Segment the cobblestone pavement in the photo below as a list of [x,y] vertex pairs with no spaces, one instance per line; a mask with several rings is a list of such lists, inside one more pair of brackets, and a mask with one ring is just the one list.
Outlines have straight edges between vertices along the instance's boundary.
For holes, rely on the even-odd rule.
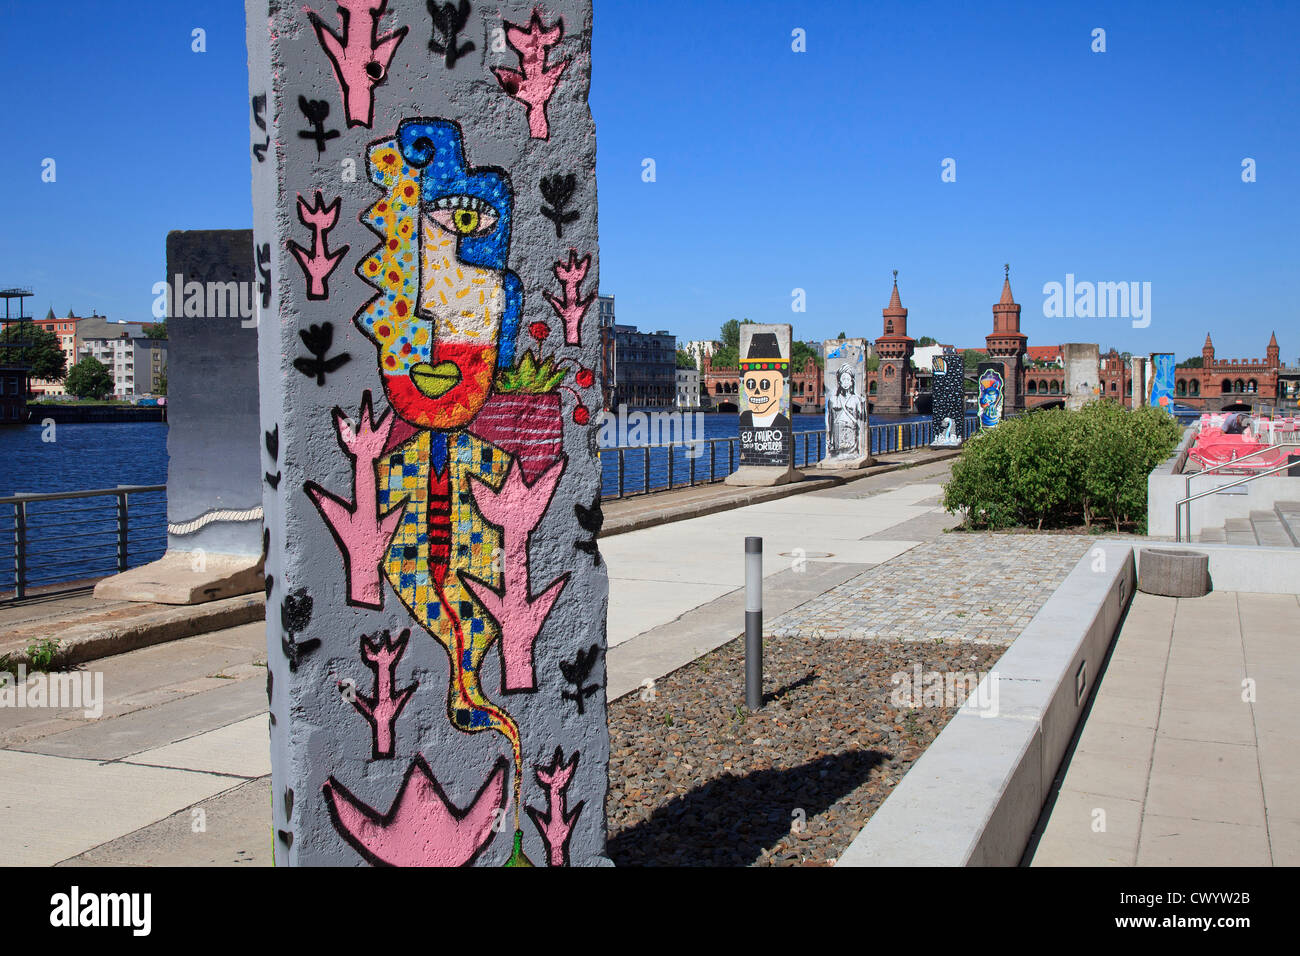
[[889,562],[870,569],[770,622],[764,629],[777,636],[804,637],[839,637],[896,640],[935,640],[1010,645],[1098,538],[1080,536],[953,533],[922,543]]

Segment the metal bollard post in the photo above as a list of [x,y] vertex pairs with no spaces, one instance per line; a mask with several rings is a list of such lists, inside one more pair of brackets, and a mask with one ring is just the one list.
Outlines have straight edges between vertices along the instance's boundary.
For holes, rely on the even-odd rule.
[[763,676],[762,643],[763,618],[762,605],[762,537],[748,536],[745,540],[746,605],[745,618],[745,700],[747,709],[752,712],[761,709],[763,702]]

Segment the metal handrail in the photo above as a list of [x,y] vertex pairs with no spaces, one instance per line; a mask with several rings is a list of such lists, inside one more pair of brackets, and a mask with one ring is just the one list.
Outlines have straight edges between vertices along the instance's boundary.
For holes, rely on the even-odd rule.
[[1192,478],[1208,475],[1223,468],[1234,467],[1237,463],[1277,449],[1290,446],[1284,443],[1280,443],[1250,453],[1228,462],[1224,462],[1196,472],[1188,473],[1185,478],[1185,495],[1191,495],[1190,485]]
[[1183,499],[1176,503],[1175,526],[1175,542],[1182,542],[1182,506],[1187,504],[1187,510],[1189,537],[1191,532],[1190,507],[1191,502],[1226,489],[1242,485],[1263,477],[1269,476],[1294,467],[1296,463],[1288,462],[1267,471],[1251,474],[1231,483],[1213,488]]
[[[129,504],[130,495],[165,492],[167,485],[121,485],[114,488],[52,493],[20,493],[0,498],[0,507],[11,506],[13,514],[13,601],[26,598],[29,585],[56,582],[30,567],[30,557],[44,558],[84,550],[80,548],[31,549],[28,543],[29,532],[50,530],[48,526],[42,528],[33,518],[50,517],[46,515],[29,515],[28,508],[32,505],[44,502],[102,497],[116,498],[111,515],[105,517],[112,522],[112,527],[88,529],[73,537],[82,543],[91,542],[90,548],[103,547],[105,557],[113,562],[119,573],[129,568],[129,533],[132,514]],[[79,515],[89,509],[79,508],[72,512],[62,512],[52,516],[62,521],[71,515]],[[162,517],[162,512],[144,512],[143,518]],[[79,579],[85,575],[61,578],[65,581]],[[143,516],[137,510],[135,517]]]

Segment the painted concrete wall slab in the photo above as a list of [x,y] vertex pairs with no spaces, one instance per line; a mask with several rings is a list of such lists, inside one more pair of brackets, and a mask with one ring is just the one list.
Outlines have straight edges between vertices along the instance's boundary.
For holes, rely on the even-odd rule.
[[309,0],[305,5],[246,0],[250,70],[249,120],[256,254],[272,293],[259,330],[264,471],[281,476],[264,484],[267,532],[269,682],[277,863],[326,865],[572,865],[604,863],[608,743],[604,703],[607,577],[595,540],[601,524],[595,442],[599,403],[596,291],[599,287],[594,128],[589,109],[592,9],[588,1],[428,4],[420,0]]

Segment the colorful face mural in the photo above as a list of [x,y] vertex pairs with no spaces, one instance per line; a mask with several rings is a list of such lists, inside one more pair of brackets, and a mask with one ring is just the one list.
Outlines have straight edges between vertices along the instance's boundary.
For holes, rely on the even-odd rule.
[[[265,492],[268,598],[281,603],[268,670],[278,851],[294,863],[562,865],[603,861],[608,749],[604,688],[606,576],[597,549],[600,518],[590,404],[598,402],[596,313],[595,137],[585,102],[590,36],[590,0],[559,0],[548,14],[510,3],[490,11],[411,0],[337,0],[339,29],[311,10],[247,0],[254,113],[255,228],[282,250],[271,310],[281,321],[261,324],[264,403],[278,416],[265,424],[268,448],[301,450],[278,458],[276,480]],[[312,171],[335,151],[364,163],[368,181],[337,196],[285,190],[283,182],[315,181]],[[261,142],[295,103],[312,128],[273,144]],[[455,116],[394,116],[395,103],[426,94]],[[467,55],[504,13],[506,49]],[[291,361],[301,375],[286,381],[278,369],[287,345],[308,350]],[[577,84],[561,116],[547,115],[552,92]],[[510,171],[471,162],[487,151],[512,156]],[[285,89],[305,76],[329,76],[334,89]],[[417,21],[437,59],[402,39]],[[342,455],[332,463],[319,453],[330,425]],[[303,495],[288,492],[298,470]],[[344,300],[354,321],[337,321]]]
[[787,467],[792,463],[793,444],[789,389],[790,325],[772,326],[750,324],[741,326],[740,350],[741,404],[739,431],[742,465]]
[[849,466],[863,463],[868,457],[868,403],[866,395],[866,343],[862,338],[823,341],[825,410],[827,438],[826,456],[821,463],[822,467]]
[[1003,368],[1000,364],[982,364],[978,366],[979,410],[979,421],[982,429],[996,427],[1002,419],[1004,387]]
[[1175,391],[1175,357],[1173,353],[1151,353],[1151,379],[1148,397],[1148,403],[1172,413]]
[[368,211],[366,222],[385,242],[362,263],[362,274],[384,292],[357,317],[357,326],[376,344],[384,391],[398,414],[411,424],[445,430],[465,425],[486,403],[496,369],[511,366],[523,294],[518,277],[507,269],[513,201],[507,176],[500,170],[466,166],[460,127],[446,120],[412,120],[402,123],[395,138],[377,142],[369,152],[370,176],[386,195]]

